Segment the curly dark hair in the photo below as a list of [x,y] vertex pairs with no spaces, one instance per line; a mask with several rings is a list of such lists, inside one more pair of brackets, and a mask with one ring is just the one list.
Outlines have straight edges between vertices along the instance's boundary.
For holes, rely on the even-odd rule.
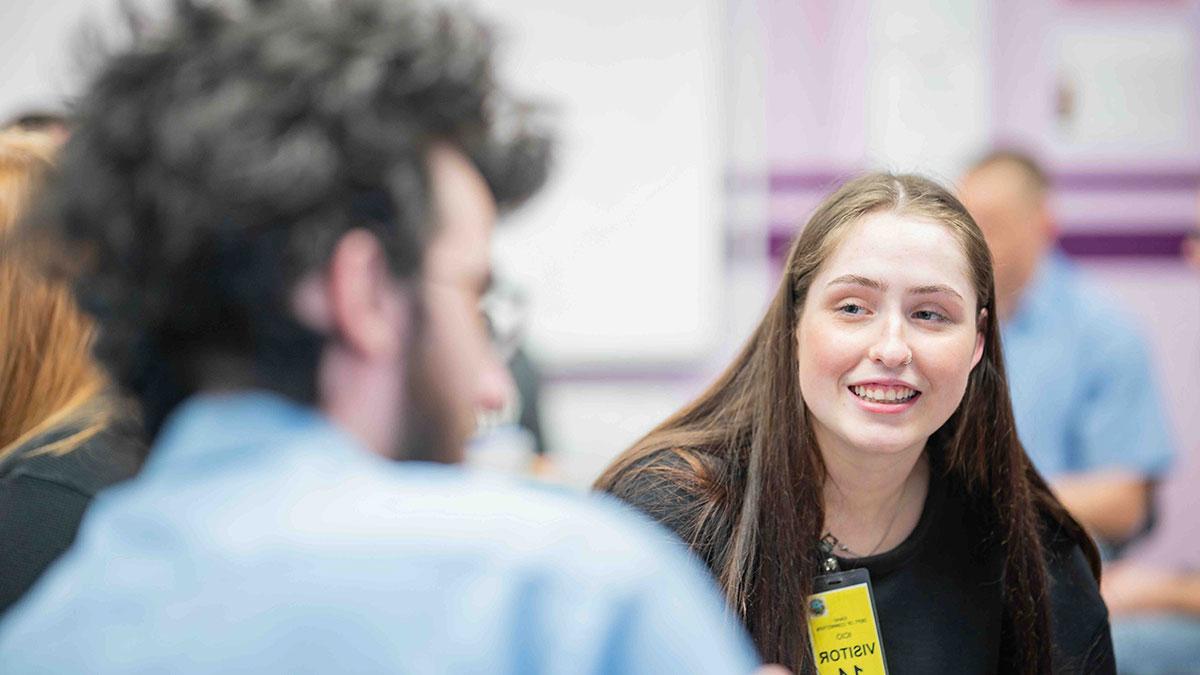
[[506,97],[495,81],[492,30],[471,15],[403,2],[356,0],[331,4],[300,0],[262,0],[234,8],[181,0],[161,27],[141,31],[131,46],[107,59],[72,114],[76,124],[38,226],[74,266],[81,304],[102,326],[96,350],[119,383],[143,402],[151,429],[183,398],[212,383],[258,386],[307,402],[315,400],[315,373],[323,338],[294,320],[287,301],[291,286],[306,273],[326,265],[340,236],[353,227],[376,232],[398,278],[417,275],[431,226],[425,157],[432,142],[449,142],[470,157],[489,184],[501,208],[514,206],[541,187],[549,167],[550,141],[538,128],[535,107]]

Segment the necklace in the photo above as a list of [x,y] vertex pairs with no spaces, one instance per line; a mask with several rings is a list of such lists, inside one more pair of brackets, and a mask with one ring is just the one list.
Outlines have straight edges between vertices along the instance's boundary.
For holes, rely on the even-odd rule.
[[908,488],[910,481],[906,480],[904,484],[894,512],[879,540],[873,548],[865,554],[861,554],[854,551],[839,541],[831,533],[827,533],[835,548],[842,552],[847,553],[857,558],[869,557],[875,554],[885,541],[899,516]]

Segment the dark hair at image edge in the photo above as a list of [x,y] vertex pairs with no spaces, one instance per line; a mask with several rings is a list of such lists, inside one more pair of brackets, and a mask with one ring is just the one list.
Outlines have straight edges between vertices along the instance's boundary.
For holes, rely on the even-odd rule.
[[483,174],[502,210],[517,205],[540,188],[548,172],[551,148],[548,135],[538,130],[537,108],[506,97],[494,78],[492,31],[468,14],[409,3],[362,0],[326,4],[287,0],[251,2],[234,7],[180,0],[168,20],[150,30],[136,21],[134,44],[108,57],[71,114],[76,126],[62,156],[61,169],[31,233],[33,245],[57,254],[54,271],[74,276],[82,307],[97,317],[101,330],[95,350],[119,383],[143,402],[151,430],[183,398],[206,386],[252,386],[270,389],[306,403],[315,401],[315,372],[324,337],[300,325],[290,311],[290,290],[299,278],[325,265],[342,234],[361,227],[377,235],[398,278],[415,278],[431,228],[426,157],[432,143],[447,143],[463,151]]
[[1080,543],[1099,578],[1099,558],[1094,544],[1051,493],[1026,456],[1016,434],[997,328],[990,254],[977,226],[956,198],[935,182],[913,175],[870,174],[847,183],[822,203],[791,247],[782,280],[762,321],[734,361],[702,395],[658,426],[626,452],[597,480],[596,487],[629,502],[681,535],[717,576],[733,609],[743,617],[765,662],[781,663],[800,673],[815,672],[801,599],[809,594],[821,564],[816,544],[822,533],[824,468],[799,389],[795,329],[813,277],[849,227],[872,212],[890,211],[947,225],[962,244],[983,315],[979,324],[986,340],[983,358],[970,374],[963,401],[927,444],[934,476],[962,493],[969,506],[968,522],[984,546],[1002,551],[1004,582],[1003,672],[1034,674],[1051,672],[1045,538],[1051,530]]

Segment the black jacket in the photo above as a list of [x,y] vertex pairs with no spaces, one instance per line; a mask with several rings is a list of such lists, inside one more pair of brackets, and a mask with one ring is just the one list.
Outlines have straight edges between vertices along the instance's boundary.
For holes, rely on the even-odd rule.
[[69,434],[66,429],[48,433],[21,447],[0,461],[0,615],[4,612],[28,590],[54,560],[72,544],[82,518],[93,497],[105,487],[133,476],[145,457],[145,446],[140,437],[140,425],[129,420],[114,424],[72,451],[62,455],[30,453]]

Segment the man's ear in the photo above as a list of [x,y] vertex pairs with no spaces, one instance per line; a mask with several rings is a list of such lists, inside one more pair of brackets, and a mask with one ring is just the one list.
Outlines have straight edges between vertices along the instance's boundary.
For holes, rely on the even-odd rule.
[[972,369],[979,363],[983,355],[986,341],[985,334],[985,329],[987,325],[988,317],[987,308],[981,309],[977,323],[977,338],[971,366]]
[[1037,223],[1038,233],[1047,241],[1054,241],[1058,236],[1058,231],[1057,222],[1055,216],[1048,199],[1043,197],[1038,203],[1034,213]]
[[402,322],[407,318],[404,310],[405,298],[399,285],[391,273],[383,246],[375,235],[363,229],[354,229],[342,236],[335,248],[329,264],[324,285],[328,322],[332,333],[337,336],[347,349],[369,360],[380,358],[394,358],[401,353],[403,340]]

